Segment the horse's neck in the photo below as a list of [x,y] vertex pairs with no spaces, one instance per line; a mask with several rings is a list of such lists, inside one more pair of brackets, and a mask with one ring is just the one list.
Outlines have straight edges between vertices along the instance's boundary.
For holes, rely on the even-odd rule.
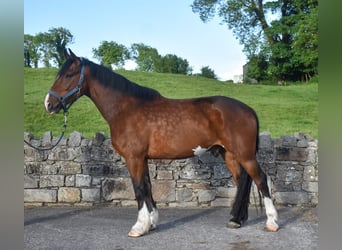
[[119,92],[111,90],[112,89],[107,88],[100,84],[94,81],[93,81],[90,87],[89,88],[89,92],[88,96],[93,102],[107,122],[109,123],[121,112],[122,112],[125,107],[125,103],[128,103],[128,99]]

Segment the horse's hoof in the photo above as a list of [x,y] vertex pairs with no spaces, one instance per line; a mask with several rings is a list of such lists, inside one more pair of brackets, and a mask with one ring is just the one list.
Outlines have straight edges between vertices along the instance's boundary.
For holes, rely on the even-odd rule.
[[279,230],[279,226],[275,223],[269,223],[265,225],[264,230],[267,232],[277,232]]
[[236,229],[241,227],[241,224],[238,223],[233,221],[229,221],[227,225],[228,228]]
[[157,227],[157,225],[153,225],[153,223],[150,227],[149,231],[152,231],[156,229]]
[[143,233],[140,233],[136,231],[130,231],[128,234],[129,237],[133,237],[134,238],[139,237],[143,235]]

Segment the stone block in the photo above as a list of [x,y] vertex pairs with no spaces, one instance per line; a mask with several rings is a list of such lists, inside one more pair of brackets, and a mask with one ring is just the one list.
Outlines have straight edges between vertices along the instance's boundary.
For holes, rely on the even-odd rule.
[[274,191],[279,192],[286,192],[297,191],[301,191],[302,189],[302,183],[300,182],[292,182],[276,181],[274,184]]
[[303,147],[301,148],[308,147],[309,143],[307,140],[300,140],[298,141],[296,146],[299,147]]
[[176,190],[176,198],[177,202],[186,202],[191,201],[193,197],[193,193],[191,189],[185,188],[180,189]]
[[199,190],[197,196],[198,194],[198,200],[200,203],[203,202],[208,202],[214,200],[216,195],[216,191],[214,190]]
[[295,147],[297,144],[297,138],[296,138],[292,136],[281,136],[281,138],[280,138],[282,146],[289,147]]
[[82,162],[80,163],[89,162],[91,159],[91,148],[89,147],[81,147],[80,152],[76,157],[74,161],[77,162]]
[[[24,156],[25,162],[43,161],[47,160],[48,158],[48,151],[38,151],[25,145],[24,148]],[[33,146],[40,146],[40,144],[36,145]],[[31,142],[35,141],[36,140],[32,140]]]
[[82,138],[82,134],[80,132],[74,131],[70,134],[68,142],[68,146],[73,147],[77,147],[81,145]]
[[310,200],[310,205],[314,206],[317,205],[318,205],[318,195],[319,197],[318,193],[308,193]]
[[221,163],[223,164],[218,164],[213,166],[214,173],[213,178],[215,179],[219,179],[230,178],[232,176],[230,172],[228,170],[225,164],[226,163]]
[[259,134],[259,143],[258,147],[261,148],[269,148],[267,149],[273,148],[273,140],[272,140],[270,132],[266,131]]
[[92,179],[90,175],[78,174],[76,174],[76,182],[75,186],[78,187],[90,187],[91,185],[91,181]]
[[82,139],[81,142],[81,147],[91,147],[92,145],[92,140],[90,139]]
[[105,133],[103,132],[97,132],[95,135],[93,142],[93,145],[99,146],[100,145],[105,141],[106,137],[105,138]]
[[100,187],[102,182],[104,179],[104,177],[92,176],[92,186],[98,186]]
[[104,200],[109,201],[117,199],[130,200],[134,200],[135,196],[131,179],[129,178],[105,178],[102,183],[102,195],[104,199]]
[[275,159],[274,149],[272,148],[260,148],[257,153],[257,160],[260,164],[265,163],[274,163]]
[[61,139],[60,138],[61,135],[59,135],[55,137],[54,135],[52,138],[52,145],[55,145],[59,140],[58,146],[67,146],[68,138],[65,138],[65,137]]
[[61,161],[57,163],[59,167],[59,173],[61,174],[68,175],[77,174],[81,173],[81,165],[80,163],[76,163],[71,161]]
[[41,163],[34,162],[30,163],[32,162],[26,162],[25,164],[26,170],[26,174],[40,175]]
[[308,153],[308,157],[307,162],[313,164],[313,165],[317,164],[318,160],[318,157],[317,148],[309,148],[307,149]]
[[121,206],[126,207],[137,207],[137,201],[133,200],[122,200],[121,202]]
[[71,187],[61,187],[63,188],[59,188],[58,193],[58,201],[60,202],[71,203],[80,202],[81,198],[80,193],[81,195],[80,189]]
[[293,169],[283,168],[278,168],[277,174],[276,177],[277,181],[292,182],[298,182],[302,180],[302,173],[301,171],[297,171]]
[[157,175],[157,166],[155,164],[151,163],[148,164],[150,178],[152,179],[156,179],[155,178]]
[[79,147],[75,148],[70,148],[58,147],[49,153],[48,158],[49,160],[66,161],[70,161],[74,160],[77,156],[81,154],[81,150]]
[[302,189],[305,191],[314,193],[318,193],[318,182],[304,182],[302,185]]
[[40,176],[40,186],[41,188],[50,187],[59,187],[64,186],[64,175],[44,175]]
[[57,190],[41,189],[24,189],[24,202],[56,202],[57,200]]
[[91,160],[94,161],[98,161],[109,160],[108,158],[108,154],[105,148],[97,146],[93,146],[90,151]]
[[308,156],[308,153],[306,149],[305,148],[301,148],[293,147],[294,148],[288,147],[279,147],[277,148],[276,149],[276,160],[285,161],[306,161]]
[[65,186],[68,187],[74,187],[75,185],[75,175],[69,175],[65,177]]
[[43,175],[54,175],[58,173],[59,168],[58,164],[48,164],[44,165],[42,164],[40,168],[40,174]]
[[210,169],[201,167],[202,166],[196,165],[198,166],[194,165],[188,164],[180,171],[180,175],[179,175],[181,179],[187,179],[196,180],[194,179],[200,180],[198,179],[202,180],[207,179],[211,177],[211,173]]
[[303,177],[304,181],[318,181],[318,175],[316,175],[316,170],[314,166],[305,166],[304,168]]
[[172,180],[173,178],[173,172],[168,170],[158,170],[157,173],[157,179],[162,180]]
[[27,188],[38,188],[38,181],[36,177],[32,176],[24,175],[24,186],[25,190]]
[[308,193],[304,192],[276,192],[273,197],[274,197],[276,203],[279,204],[288,205],[286,204],[299,205],[307,204],[309,202],[309,198]]
[[82,197],[81,201],[84,202],[100,202],[100,189],[98,188],[92,188],[90,189],[81,189],[81,197]]
[[42,140],[42,146],[51,146],[52,138],[52,132],[50,131],[48,131],[44,133]]
[[210,185],[210,182],[208,181],[195,181],[181,180],[177,180],[177,188],[183,188],[187,187],[187,188],[195,190],[198,189],[208,189]]
[[226,198],[234,198],[236,194],[237,188],[238,187],[218,187],[217,190],[216,195],[217,197]]
[[102,163],[86,164],[82,164],[82,173],[85,174],[94,176],[94,175],[98,176],[115,177],[129,177],[129,173],[127,167],[123,166],[117,166],[110,162],[108,162],[101,164]]
[[33,134],[30,132],[24,132],[24,140],[26,140],[28,142],[32,141],[30,140],[34,138]]
[[176,200],[175,183],[175,181],[171,180],[156,180],[152,181],[152,194],[155,201],[162,202],[172,202]]

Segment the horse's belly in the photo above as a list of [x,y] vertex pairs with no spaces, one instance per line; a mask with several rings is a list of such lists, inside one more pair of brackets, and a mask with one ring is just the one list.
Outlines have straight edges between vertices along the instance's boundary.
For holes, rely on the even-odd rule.
[[186,158],[194,156],[198,151],[199,148],[208,148],[216,143],[216,138],[207,132],[203,133],[196,131],[188,131],[180,132],[174,131],[174,134],[157,133],[151,138],[149,146],[148,155],[149,158],[169,159]]

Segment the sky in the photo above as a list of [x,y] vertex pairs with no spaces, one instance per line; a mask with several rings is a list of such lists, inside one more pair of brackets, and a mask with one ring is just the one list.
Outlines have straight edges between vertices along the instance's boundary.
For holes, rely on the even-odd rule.
[[[51,28],[63,27],[69,30],[74,38],[74,42],[68,46],[76,55],[88,58],[95,62],[99,61],[93,57],[92,49],[99,47],[102,41],[114,41],[129,48],[134,43],[142,43],[157,49],[160,55],[173,54],[187,60],[193,69],[193,73],[199,73],[202,66],[209,66],[221,80],[228,80],[242,74],[242,67],[246,62],[246,58],[242,51],[242,47],[225,24],[221,24],[218,17],[206,23],[201,22],[198,14],[192,12],[191,5],[194,0],[100,0],[96,1],[86,0],[81,1],[59,0],[24,0],[24,34],[36,35],[40,32],[46,32]],[[124,68],[133,69],[135,64],[128,62]]]

